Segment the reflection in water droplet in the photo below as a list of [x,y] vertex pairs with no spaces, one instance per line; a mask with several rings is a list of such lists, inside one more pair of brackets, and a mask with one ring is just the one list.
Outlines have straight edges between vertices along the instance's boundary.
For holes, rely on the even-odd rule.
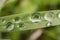
[[15,20],[16,23],[20,23],[21,21],[19,17],[16,17]]
[[53,18],[54,20],[54,16],[53,12],[49,12],[51,13],[46,13],[44,17],[46,19],[44,20],[52,21]]
[[41,20],[41,18],[40,13],[35,13],[37,14],[33,14],[31,18],[32,22],[40,22]]
[[7,23],[7,28],[8,30],[12,30],[14,28],[14,24],[13,24],[10,22]]

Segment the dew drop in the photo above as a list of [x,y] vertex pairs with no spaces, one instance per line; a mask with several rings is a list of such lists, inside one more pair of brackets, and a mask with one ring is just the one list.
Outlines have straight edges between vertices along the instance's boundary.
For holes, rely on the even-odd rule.
[[4,20],[3,18],[2,23],[5,24],[6,22],[5,18]]
[[24,27],[24,25],[25,24],[21,23],[19,25],[20,28]]
[[16,23],[20,23],[21,21],[19,17],[16,17],[15,20]]
[[24,24],[23,23],[19,23],[19,26],[20,30],[23,30]]
[[51,22],[49,22],[48,21],[47,26],[51,26]]
[[7,30],[12,30],[14,28],[14,24],[13,24],[10,22],[8,22],[7,25]]
[[40,13],[37,13],[33,14],[31,18],[32,22],[40,22],[41,20],[41,18]]
[[53,12],[49,12],[51,13],[46,13],[44,17],[46,19],[44,20],[52,21],[53,18],[54,20],[54,16]]

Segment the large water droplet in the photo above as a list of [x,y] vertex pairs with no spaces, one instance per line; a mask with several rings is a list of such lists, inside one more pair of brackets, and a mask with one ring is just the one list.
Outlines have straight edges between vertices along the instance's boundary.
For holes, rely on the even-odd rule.
[[8,22],[7,25],[7,30],[12,30],[14,28],[14,24],[13,24],[10,22]]
[[54,20],[54,13],[52,12],[48,12],[50,13],[46,13],[44,17],[46,19],[44,20],[52,21],[53,18]]
[[41,17],[40,13],[37,13],[33,14],[31,18],[32,22],[40,22],[41,21]]

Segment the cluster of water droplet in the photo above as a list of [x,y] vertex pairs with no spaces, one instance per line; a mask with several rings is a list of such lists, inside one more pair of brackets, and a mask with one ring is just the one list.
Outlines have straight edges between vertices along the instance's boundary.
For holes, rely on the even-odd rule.
[[[41,15],[42,13],[39,12],[39,13],[35,13],[30,16],[30,19],[27,20],[30,20],[32,23],[37,23],[40,22],[43,19],[49,22],[48,23],[47,26],[50,26],[51,25],[51,22],[55,18],[56,14],[54,12],[47,12],[47,13],[44,13],[44,15],[43,16]],[[19,24],[19,26],[18,27],[21,28],[21,27],[24,27],[24,23],[22,23],[20,17],[16,17],[13,20],[16,24]],[[13,30],[15,25],[13,22],[7,22],[7,27],[6,27],[8,30]],[[5,19],[2,20],[2,23],[5,24],[6,23],[6,20]],[[58,13],[58,17],[60,18],[60,13]],[[29,16],[28,17],[29,17]],[[7,19],[8,20],[8,19]],[[12,20],[12,19],[11,20]]]
[[[45,12],[43,16],[41,15],[42,13],[35,13],[32,16],[31,21],[35,23],[35,22],[40,22],[41,20],[43,20],[43,19],[45,20],[48,21],[48,23],[47,26],[51,26],[52,24],[51,22],[52,22],[52,20],[54,20],[56,18],[56,15],[57,15],[57,18],[60,18],[60,13],[54,13],[53,11],[47,12],[46,13]],[[58,14],[58,15],[57,14]]]
[[[9,22],[9,19],[7,23],[7,20],[3,19],[2,21],[2,25],[6,24],[6,29],[9,30],[9,31],[14,29],[15,24],[19,24],[19,28],[23,27],[23,23],[20,23],[21,21],[19,17],[14,18],[16,19],[12,19],[11,18],[12,22]],[[14,22],[14,23],[13,24],[13,22]]]
[[[40,22],[42,19],[42,17],[40,13],[35,13],[34,16],[33,14],[31,18],[32,22]],[[50,20],[51,22],[53,18],[54,20],[54,13],[52,12],[48,12],[50,13],[45,13],[44,18],[46,20],[50,22]]]

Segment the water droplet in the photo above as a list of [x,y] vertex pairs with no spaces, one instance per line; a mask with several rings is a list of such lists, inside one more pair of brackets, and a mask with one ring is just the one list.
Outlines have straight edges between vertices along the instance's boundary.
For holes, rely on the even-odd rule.
[[32,22],[40,22],[41,20],[41,18],[40,13],[37,13],[33,14],[31,18]]
[[25,26],[24,25],[23,23],[19,23],[19,27],[21,28]]
[[44,20],[52,21],[53,18],[54,20],[54,13],[52,12],[48,12],[50,13],[46,13],[44,17],[46,19]]
[[3,18],[2,23],[5,24],[6,22],[5,18],[4,20]]
[[24,28],[24,23],[19,23],[19,24],[18,26],[20,30],[23,30]]
[[21,21],[19,17],[16,17],[15,20],[16,23],[20,23]]
[[51,26],[51,22],[49,22],[48,21],[47,26]]
[[10,22],[7,23],[7,28],[8,30],[12,30],[14,28],[14,24],[13,24]]

